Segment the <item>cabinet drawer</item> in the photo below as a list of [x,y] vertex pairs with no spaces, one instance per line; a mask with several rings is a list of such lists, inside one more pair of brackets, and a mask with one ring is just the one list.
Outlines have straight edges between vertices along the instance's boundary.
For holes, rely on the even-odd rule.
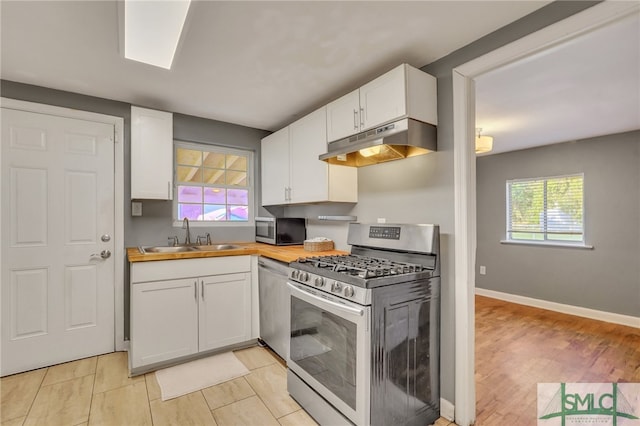
[[185,278],[245,272],[250,272],[251,268],[251,256],[230,256],[194,259],[185,259],[131,263],[131,283],[135,285],[137,283],[153,281]]

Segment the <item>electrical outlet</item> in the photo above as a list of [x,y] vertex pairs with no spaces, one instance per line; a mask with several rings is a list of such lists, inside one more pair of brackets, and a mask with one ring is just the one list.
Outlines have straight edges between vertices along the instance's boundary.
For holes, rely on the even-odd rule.
[[480,275],[486,275],[486,267],[484,266],[480,266],[479,271]]
[[131,206],[131,215],[134,216],[142,216],[142,202],[140,201],[132,201]]

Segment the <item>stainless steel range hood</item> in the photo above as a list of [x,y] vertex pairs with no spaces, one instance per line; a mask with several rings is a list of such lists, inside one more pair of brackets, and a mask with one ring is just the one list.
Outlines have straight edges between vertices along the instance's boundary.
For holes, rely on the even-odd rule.
[[395,122],[384,125],[328,144],[328,152],[319,156],[319,159],[332,164],[360,167],[425,154],[436,150],[437,142],[436,126],[409,118],[405,118]]

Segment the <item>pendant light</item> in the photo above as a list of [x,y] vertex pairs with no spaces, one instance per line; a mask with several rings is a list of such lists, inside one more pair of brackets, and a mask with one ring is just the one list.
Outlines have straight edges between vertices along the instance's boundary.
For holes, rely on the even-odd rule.
[[477,128],[477,135],[475,141],[475,150],[476,154],[480,154],[490,152],[493,146],[493,137],[484,135],[481,135],[482,128]]

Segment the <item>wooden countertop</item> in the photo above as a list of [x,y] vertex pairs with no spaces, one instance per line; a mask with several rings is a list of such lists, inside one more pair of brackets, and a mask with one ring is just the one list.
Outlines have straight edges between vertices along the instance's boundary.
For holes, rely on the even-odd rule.
[[141,254],[137,247],[133,247],[127,248],[127,255],[129,262],[140,262],[164,260],[172,260],[192,258],[199,258],[242,255],[259,255],[288,263],[296,260],[302,257],[306,257],[348,254],[348,252],[337,250],[310,252],[312,251],[306,251],[302,245],[290,246],[275,246],[262,243],[228,243],[241,247],[237,249],[210,251],[200,251],[173,253],[149,253]]

